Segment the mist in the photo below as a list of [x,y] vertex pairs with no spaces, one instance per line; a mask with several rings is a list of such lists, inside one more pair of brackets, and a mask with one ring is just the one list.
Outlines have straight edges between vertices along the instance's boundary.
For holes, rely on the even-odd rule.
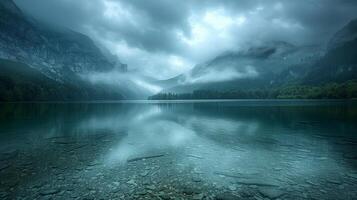
[[356,12],[357,2],[349,0],[323,0],[304,2],[297,1],[289,2],[275,0],[267,2],[257,0],[249,1],[235,1],[227,0],[218,2],[214,1],[201,2],[193,1],[181,1],[174,4],[165,0],[150,2],[144,2],[139,0],[131,1],[102,0],[86,1],[82,0],[74,2],[62,0],[51,0],[44,2],[40,0],[16,0],[17,5],[27,13],[37,19],[59,26],[66,27],[88,35],[98,43],[108,48],[111,53],[117,55],[122,62],[128,64],[132,69],[136,69],[148,76],[162,80],[174,77],[191,69],[196,65],[207,61],[225,51],[243,49],[250,46],[276,40],[283,41],[298,45],[325,44],[335,32],[357,16]]
[[93,84],[101,84],[108,85],[111,87],[119,89],[125,89],[129,88],[139,90],[144,94],[152,94],[159,93],[162,89],[161,87],[152,83],[150,83],[150,81],[144,79],[148,79],[142,76],[142,75],[135,72],[130,72],[124,73],[117,71],[113,71],[100,73],[96,73],[84,74],[80,75],[82,79],[88,81]]
[[205,83],[216,82],[221,82],[240,79],[253,78],[257,77],[259,75],[258,73],[253,66],[248,65],[243,67],[239,71],[233,67],[217,70],[219,69],[212,69],[204,72],[202,76],[196,77],[192,77],[192,74],[186,74],[185,79],[182,83],[183,84]]

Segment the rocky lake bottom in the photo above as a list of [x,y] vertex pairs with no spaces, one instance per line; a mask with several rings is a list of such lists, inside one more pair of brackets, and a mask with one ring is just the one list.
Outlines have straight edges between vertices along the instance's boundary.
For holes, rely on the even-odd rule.
[[197,199],[357,199],[357,150],[356,107],[354,103],[338,102],[272,102],[256,102],[254,104],[243,102],[159,103],[150,104],[141,103],[89,104],[0,104],[0,199]]

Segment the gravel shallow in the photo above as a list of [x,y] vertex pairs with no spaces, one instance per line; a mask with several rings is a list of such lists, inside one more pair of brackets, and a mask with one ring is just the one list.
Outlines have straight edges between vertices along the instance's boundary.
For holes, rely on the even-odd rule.
[[[241,173],[233,169],[222,171],[220,167],[211,166],[209,170],[199,168],[197,164],[192,166],[189,161],[203,163],[207,162],[212,163],[203,155],[182,155],[182,152],[170,151],[166,149],[158,149],[145,155],[128,159],[123,162],[108,161],[107,157],[103,157],[104,152],[111,152],[116,140],[116,136],[110,135],[94,135],[78,141],[72,138],[48,138],[44,140],[42,145],[27,143],[26,147],[33,147],[35,148],[12,149],[1,153],[0,176],[1,184],[0,195],[1,199],[197,199],[330,199],[356,199],[357,171],[337,172],[322,176],[315,174],[308,176],[302,177],[295,173],[293,166],[289,173],[281,174],[278,179],[275,174],[266,174],[262,171],[254,173]],[[273,172],[278,174],[285,169],[277,167],[264,171],[268,173]],[[329,158],[315,158],[322,162]],[[349,155],[348,162],[354,159]]]

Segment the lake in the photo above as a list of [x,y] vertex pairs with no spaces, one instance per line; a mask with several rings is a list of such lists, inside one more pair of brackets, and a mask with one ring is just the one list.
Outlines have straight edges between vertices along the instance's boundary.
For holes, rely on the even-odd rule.
[[14,103],[0,104],[0,199],[175,199],[351,199],[357,199],[357,101],[243,100],[241,101],[133,101],[111,102],[53,103]]

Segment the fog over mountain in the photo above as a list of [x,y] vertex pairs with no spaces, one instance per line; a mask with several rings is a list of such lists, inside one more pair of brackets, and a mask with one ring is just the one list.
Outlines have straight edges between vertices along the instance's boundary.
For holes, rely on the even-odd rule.
[[[356,87],[357,73],[356,47],[357,37],[357,2],[349,0],[279,1],[244,0],[240,1],[199,1],[187,0],[174,2],[167,0],[148,1],[130,0],[96,0],[86,1],[50,0],[46,1],[34,0],[0,0],[0,93],[0,101],[61,100],[95,100],[203,98],[351,98],[357,95]],[[340,93],[328,92],[342,88]]]
[[242,49],[270,41],[283,41],[296,45],[326,44],[335,32],[357,16],[357,1],[351,0],[277,1],[248,0],[196,1],[190,0],[176,1],[162,0],[152,1],[130,0],[78,0],[74,1],[62,0],[15,0],[16,4],[26,13],[36,19],[58,26],[63,26],[91,37],[98,46],[105,47],[113,54],[119,57],[122,62],[128,64],[129,68],[140,72],[144,75],[160,79],[170,78],[192,69],[195,65],[208,61],[226,51]]

